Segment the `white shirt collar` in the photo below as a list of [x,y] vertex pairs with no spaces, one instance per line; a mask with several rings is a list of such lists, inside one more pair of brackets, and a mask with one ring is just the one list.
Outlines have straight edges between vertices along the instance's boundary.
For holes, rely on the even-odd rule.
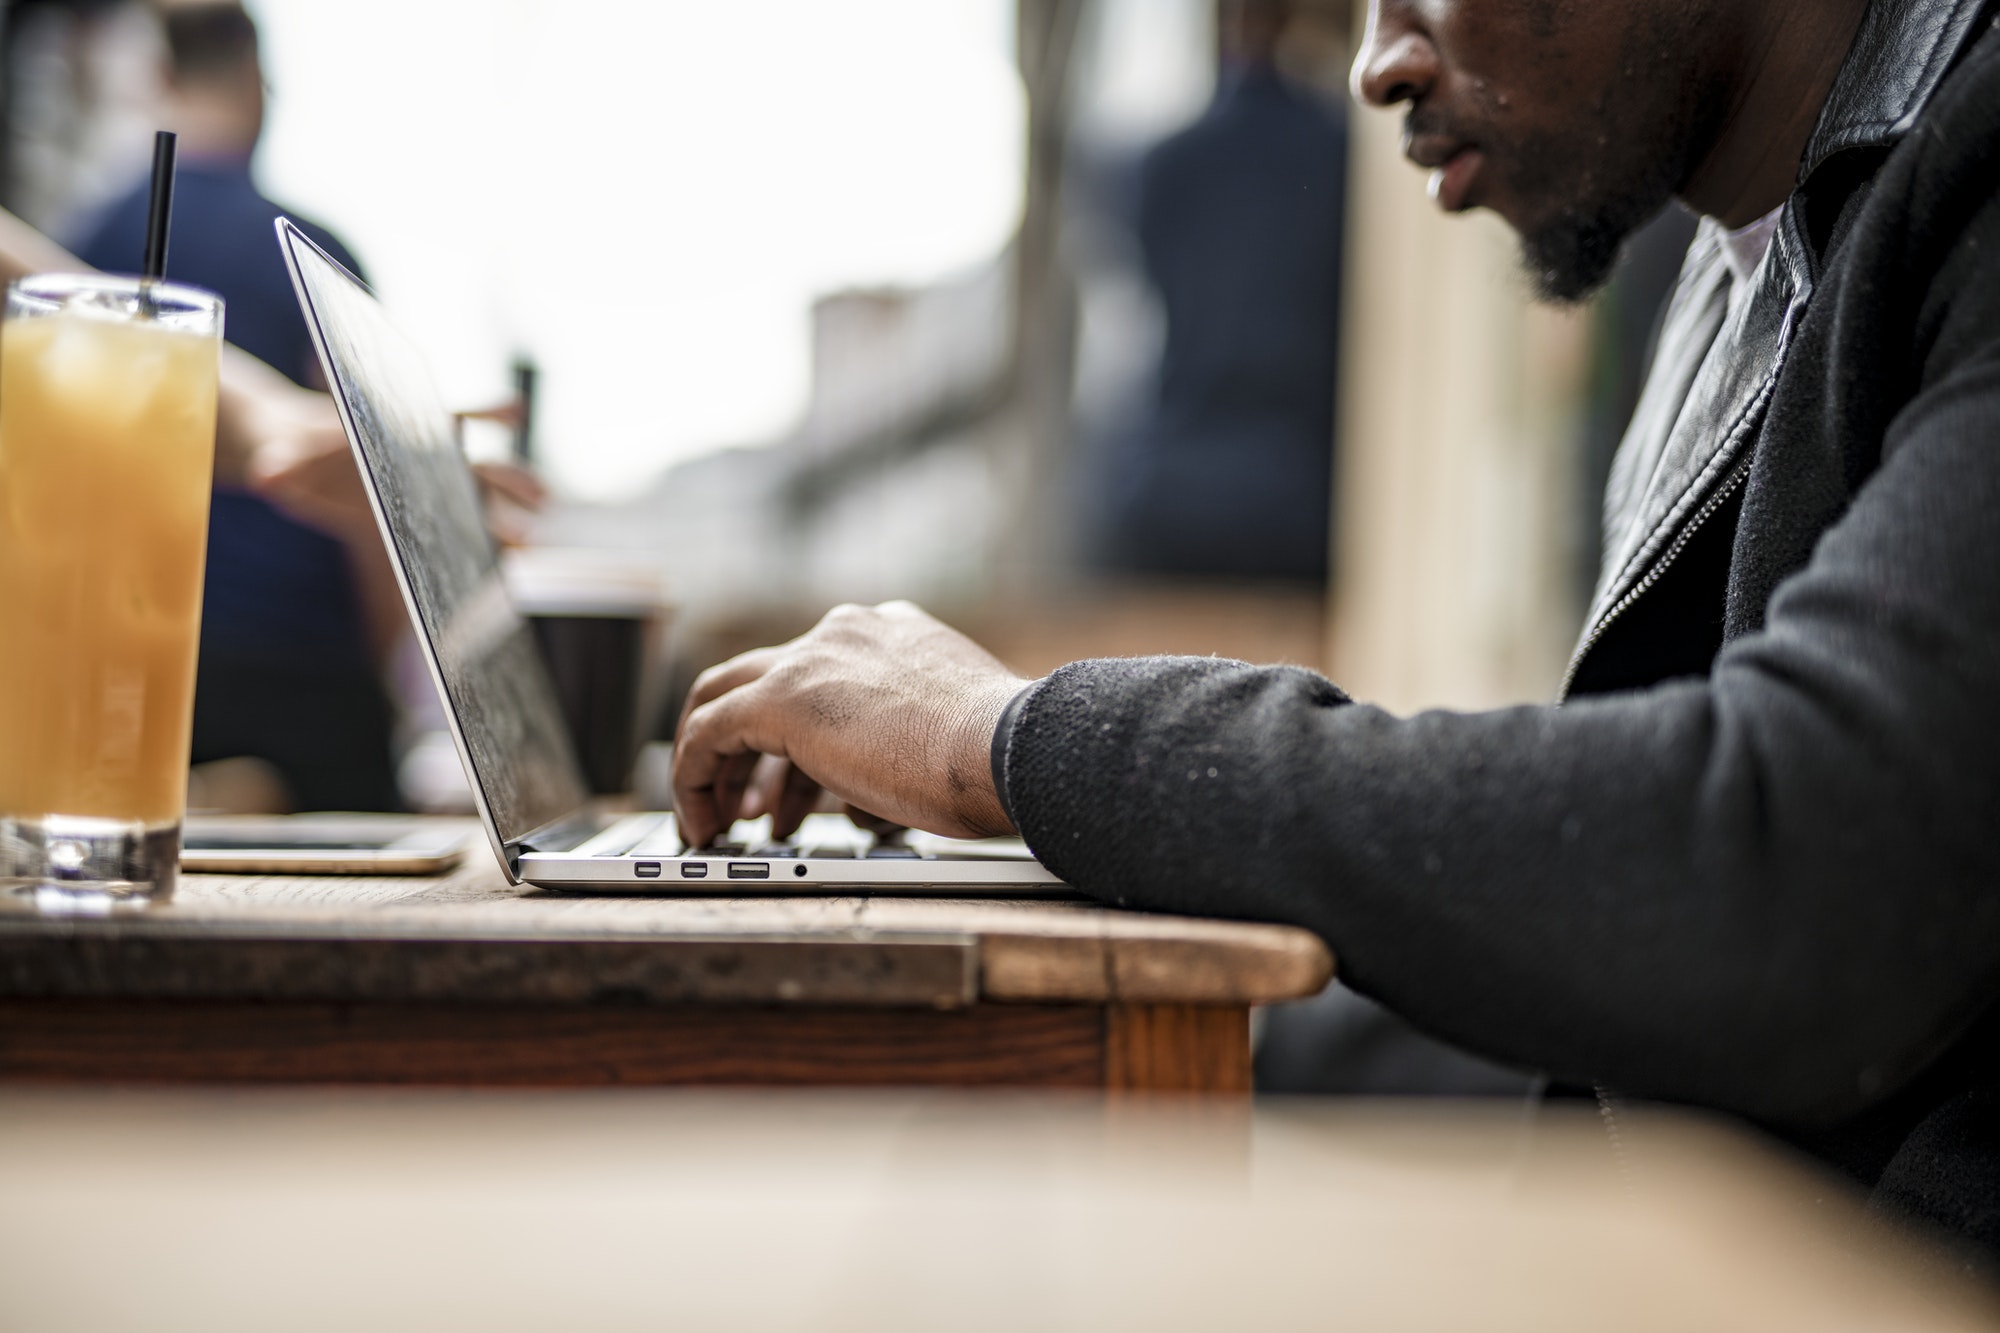
[[1747,287],[1750,279],[1761,263],[1772,241],[1783,209],[1781,205],[1762,217],[1740,229],[1722,232],[1720,237],[1723,257],[1731,273],[1734,284],[1739,290]]

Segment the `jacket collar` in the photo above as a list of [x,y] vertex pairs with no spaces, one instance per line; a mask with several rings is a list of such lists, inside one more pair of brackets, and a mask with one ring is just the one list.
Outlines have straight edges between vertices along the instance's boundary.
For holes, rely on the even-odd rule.
[[1907,134],[1976,29],[1989,0],[1873,0],[1805,151],[1798,179],[1802,185],[1827,159],[1848,149],[1891,146]]
[[[1581,644],[1571,664],[1571,680],[1606,628],[1674,554],[1713,501],[1741,482],[1772,388],[1815,285],[1814,267],[1797,217],[1796,193],[1741,305],[1729,305],[1716,223],[1708,221],[1692,246],[1664,326],[1646,392],[1626,436],[1607,493],[1605,528],[1607,559]],[[1831,157],[1849,149],[1891,146],[1907,134],[1968,42],[1976,35],[1989,0],[1874,0],[1825,106],[1801,164],[1801,183]]]

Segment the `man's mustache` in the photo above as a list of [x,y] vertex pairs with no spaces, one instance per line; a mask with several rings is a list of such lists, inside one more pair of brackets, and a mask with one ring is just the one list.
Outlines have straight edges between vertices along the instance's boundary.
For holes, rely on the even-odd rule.
[[1475,141],[1475,136],[1466,132],[1451,122],[1440,108],[1416,104],[1406,113],[1403,133],[1405,144],[1421,137],[1440,138],[1469,143]]

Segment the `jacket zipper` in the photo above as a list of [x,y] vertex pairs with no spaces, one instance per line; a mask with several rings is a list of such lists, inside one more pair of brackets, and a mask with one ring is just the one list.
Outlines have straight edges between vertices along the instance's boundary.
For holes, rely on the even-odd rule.
[[[1702,526],[1735,494],[1747,477],[1751,461],[1748,454],[1733,467],[1644,577],[1600,617],[1573,655],[1562,682],[1558,699],[1566,699],[1582,661],[1618,617],[1661,578]],[[1602,1121],[1621,1180],[1628,1192],[1633,1188],[1632,1170],[1619,1120],[1621,1098],[1601,1083],[1593,1088]]]
[[1560,685],[1557,696],[1558,702],[1566,699],[1584,659],[1617,619],[1664,575],[1700,528],[1731,498],[1747,478],[1751,459],[1747,453],[1732,469],[1685,525],[1667,549],[1641,579],[1597,620],[1573,654]]
[[1629,1197],[1635,1186],[1633,1167],[1625,1136],[1618,1121],[1623,1099],[1605,1085],[1597,1084],[1593,1089],[1598,1105],[1601,1122],[1607,1138],[1615,1169],[1624,1191]]
[[[1658,582],[1698,531],[1733,496],[1747,478],[1751,460],[1747,453],[1722,480],[1644,577],[1599,618],[1574,653],[1561,684],[1558,700],[1566,699],[1583,659],[1614,623],[1637,599]],[[1629,1193],[1633,1187],[1632,1167],[1619,1121],[1621,1098],[1600,1083],[1593,1088],[1601,1119],[1622,1184]]]

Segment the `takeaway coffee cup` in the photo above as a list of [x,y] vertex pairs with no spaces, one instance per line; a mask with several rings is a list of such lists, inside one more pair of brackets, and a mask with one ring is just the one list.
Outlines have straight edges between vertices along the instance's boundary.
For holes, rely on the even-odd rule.
[[529,622],[540,647],[589,787],[596,795],[628,792],[643,729],[656,711],[666,635],[672,615],[660,569],[646,561],[611,552],[531,546],[507,552],[504,568],[509,591],[517,610]]

